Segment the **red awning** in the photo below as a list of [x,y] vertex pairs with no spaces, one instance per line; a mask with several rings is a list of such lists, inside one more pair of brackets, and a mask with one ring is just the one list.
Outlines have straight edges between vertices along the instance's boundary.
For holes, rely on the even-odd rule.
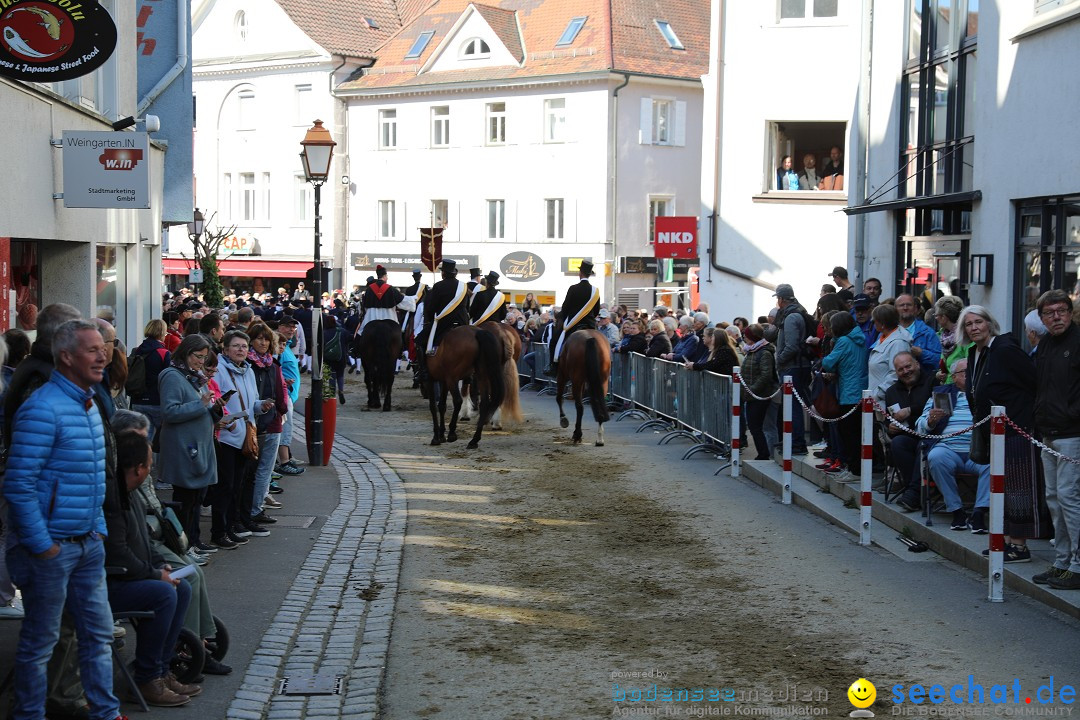
[[[219,272],[220,276],[237,277],[276,277],[305,278],[314,265],[311,261],[282,261],[239,259],[228,259],[219,262]],[[162,262],[162,270],[164,275],[187,275],[193,265],[192,261],[179,258],[164,258]]]

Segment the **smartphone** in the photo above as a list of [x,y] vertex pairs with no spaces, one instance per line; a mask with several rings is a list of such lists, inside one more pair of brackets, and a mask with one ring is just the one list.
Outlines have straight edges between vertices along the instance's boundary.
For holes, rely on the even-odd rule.
[[237,391],[234,389],[230,390],[223,394],[221,398],[224,403],[227,403],[231,398]]

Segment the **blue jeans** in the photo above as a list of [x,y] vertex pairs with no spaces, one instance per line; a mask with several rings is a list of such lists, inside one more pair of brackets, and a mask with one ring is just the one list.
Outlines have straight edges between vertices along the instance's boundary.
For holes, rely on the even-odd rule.
[[288,411],[286,415],[283,419],[283,427],[279,441],[279,446],[289,447],[291,444],[293,432],[294,408],[294,403],[290,397],[287,397],[288,407]]
[[114,581],[108,583],[109,602],[114,612],[139,611],[154,611],[153,620],[140,619],[136,624],[137,639],[134,664],[134,680],[140,685],[165,676],[170,670],[170,663],[191,597],[191,585],[182,581],[176,586],[160,580],[140,580],[136,581]]
[[81,678],[93,720],[114,720],[119,714],[119,703],[113,692],[113,673],[110,647],[113,640],[111,611],[107,595],[104,566],[104,542],[97,537],[79,542],[61,542],[59,555],[48,559],[33,557],[22,545],[15,545],[6,553],[11,579],[22,591],[25,613],[15,657],[15,706],[12,717],[18,720],[39,720],[43,715],[46,696],[48,662],[59,636],[62,610],[66,609],[74,621],[78,637],[78,648]]
[[268,493],[271,481],[271,475],[277,462],[277,454],[281,433],[266,433],[258,436],[259,444],[259,457],[254,476],[254,484],[252,498],[252,503],[248,517],[252,517],[262,512],[264,500]]
[[967,453],[960,453],[947,447],[939,442],[930,449],[927,457],[930,473],[945,501],[945,509],[950,512],[961,509],[962,502],[958,492],[955,474],[960,472],[978,475],[975,508],[988,508],[990,504],[990,466],[976,464],[970,460]]

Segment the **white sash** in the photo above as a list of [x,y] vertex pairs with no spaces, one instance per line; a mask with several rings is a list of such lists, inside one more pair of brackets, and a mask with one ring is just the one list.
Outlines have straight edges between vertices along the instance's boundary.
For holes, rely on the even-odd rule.
[[478,320],[469,323],[472,325],[478,325],[484,322],[502,306],[505,302],[505,297],[502,292],[496,291],[491,301]]
[[599,299],[599,289],[595,287],[591,287],[592,293],[590,299],[576,315],[568,322],[564,323],[563,331],[560,335],[559,340],[551,357],[557,361],[560,356],[563,343],[570,329],[583,319],[596,305]]
[[448,303],[446,307],[435,316],[433,326],[430,330],[427,341],[426,351],[430,353],[433,348],[434,336],[437,322],[447,316],[457,308],[464,299],[467,289],[466,284],[458,280],[454,298]]
[[373,308],[365,308],[363,319],[357,331],[360,335],[368,323],[377,320],[392,320],[396,323],[398,322],[397,311],[393,308]]

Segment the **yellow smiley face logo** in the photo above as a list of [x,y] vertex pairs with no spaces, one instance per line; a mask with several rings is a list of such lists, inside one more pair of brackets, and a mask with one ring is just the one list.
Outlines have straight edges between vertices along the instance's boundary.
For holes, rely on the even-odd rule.
[[874,685],[864,678],[860,678],[849,687],[847,693],[849,700],[853,706],[860,709],[864,709],[870,707],[874,702],[876,698],[876,689]]

